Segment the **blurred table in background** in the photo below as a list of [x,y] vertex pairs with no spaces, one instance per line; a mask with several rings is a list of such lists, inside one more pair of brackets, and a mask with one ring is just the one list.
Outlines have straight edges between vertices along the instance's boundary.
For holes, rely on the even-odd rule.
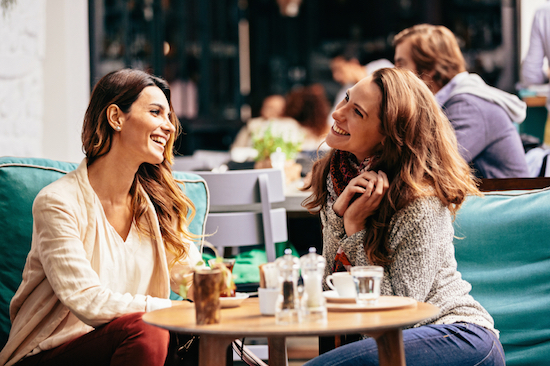
[[546,128],[547,124],[547,118],[548,112],[546,106],[547,96],[541,94],[527,95],[520,92],[521,99],[527,104],[527,114],[524,122],[519,125],[519,130],[520,134],[527,134],[535,137],[539,139],[541,143],[544,142],[550,145],[550,139],[544,135],[549,134],[550,130]]

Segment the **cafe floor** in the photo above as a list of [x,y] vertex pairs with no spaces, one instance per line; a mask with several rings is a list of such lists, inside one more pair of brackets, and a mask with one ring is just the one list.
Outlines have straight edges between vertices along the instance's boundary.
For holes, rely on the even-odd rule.
[[[288,337],[287,340],[288,366],[302,366],[304,363],[318,355],[318,337]],[[234,361],[233,366],[242,366],[247,365],[241,361]]]

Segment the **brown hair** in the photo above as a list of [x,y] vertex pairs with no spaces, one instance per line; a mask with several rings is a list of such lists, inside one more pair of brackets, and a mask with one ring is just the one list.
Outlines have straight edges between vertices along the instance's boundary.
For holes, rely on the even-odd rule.
[[152,227],[145,228],[140,225],[140,218],[147,212],[147,203],[146,198],[143,194],[142,188],[152,201],[159,221],[161,232],[166,250],[174,255],[175,259],[170,265],[186,257],[189,248],[182,244],[183,240],[193,240],[199,237],[190,232],[187,228],[195,213],[195,209],[191,200],[183,194],[172,174],[171,166],[173,162],[173,146],[180,129],[180,125],[172,106],[170,99],[170,90],[168,85],[164,80],[141,71],[129,69],[124,69],[107,74],[101,78],[92,91],[90,102],[85,114],[82,132],[83,149],[89,165],[110,151],[114,130],[109,124],[107,118],[107,108],[113,104],[117,105],[124,113],[128,113],[144,88],[150,86],[156,86],[161,89],[168,101],[170,109],[170,120],[176,130],[170,137],[165,146],[163,163],[153,165],[144,162],[138,169],[131,189],[133,217],[139,230],[151,236]]
[[[454,216],[468,194],[479,194],[471,169],[459,154],[455,134],[451,124],[441,111],[433,95],[424,83],[408,70],[387,68],[378,70],[373,73],[373,81],[379,88],[382,94],[379,116],[381,122],[380,131],[385,138],[379,157],[371,170],[376,171],[383,170],[388,176],[390,186],[377,211],[365,221],[365,226],[368,230],[365,241],[365,251],[368,258],[372,263],[383,265],[391,264],[390,253],[387,245],[389,224],[393,215],[416,199],[423,196],[437,196]],[[326,206],[328,192],[326,185],[330,162],[334,149],[313,164],[311,187],[314,193],[302,203],[309,211],[316,211]]]
[[433,71],[435,72],[431,78],[440,90],[444,86],[456,75],[461,72],[466,71],[466,66],[464,58],[456,39],[453,33],[447,27],[427,24],[419,24],[404,30],[397,34],[393,40],[393,46],[395,47],[406,40],[409,40],[411,45],[411,57],[415,65],[419,76],[424,76]]
[[315,136],[320,137],[328,132],[327,118],[330,111],[330,105],[326,97],[324,87],[320,84],[311,84],[313,85],[298,88],[289,92],[286,97],[286,104],[285,115],[293,118],[306,128],[311,130]]

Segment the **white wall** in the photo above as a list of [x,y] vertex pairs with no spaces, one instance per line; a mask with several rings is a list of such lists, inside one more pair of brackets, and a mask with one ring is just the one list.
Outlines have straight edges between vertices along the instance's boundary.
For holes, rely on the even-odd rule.
[[80,132],[84,113],[89,99],[89,57],[87,0],[19,0],[0,17],[0,156],[42,157],[60,160],[78,162],[82,159]]
[[87,0],[46,0],[46,38],[45,59],[43,64],[44,76],[44,107],[42,144],[44,157],[59,160],[78,162],[83,158],[81,138],[81,130],[83,118],[89,100],[90,88],[88,21],[88,7]]
[[45,4],[43,0],[18,0],[17,4],[0,14],[0,156],[42,156],[42,135],[43,99],[44,89],[42,64],[44,60],[45,50],[45,19],[44,15]]

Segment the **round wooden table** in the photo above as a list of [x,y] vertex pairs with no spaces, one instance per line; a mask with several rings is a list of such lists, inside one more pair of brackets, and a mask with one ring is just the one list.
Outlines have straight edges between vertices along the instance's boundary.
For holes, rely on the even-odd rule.
[[234,339],[245,337],[267,337],[269,349],[269,366],[287,365],[286,336],[312,336],[335,335],[355,333],[367,334],[375,338],[378,346],[380,365],[405,365],[405,359],[402,335],[402,328],[436,316],[440,309],[433,305],[420,302],[415,306],[393,310],[367,311],[328,312],[328,321],[324,323],[301,323],[289,325],[276,325],[274,316],[264,316],[260,314],[258,298],[248,298],[237,308],[221,309],[221,322],[217,324],[199,326],[195,324],[195,313],[193,304],[185,303],[180,306],[154,311],[143,315],[143,320],[147,323],[180,333],[200,335],[199,358],[200,366],[215,366],[224,365],[226,361],[226,349]]

